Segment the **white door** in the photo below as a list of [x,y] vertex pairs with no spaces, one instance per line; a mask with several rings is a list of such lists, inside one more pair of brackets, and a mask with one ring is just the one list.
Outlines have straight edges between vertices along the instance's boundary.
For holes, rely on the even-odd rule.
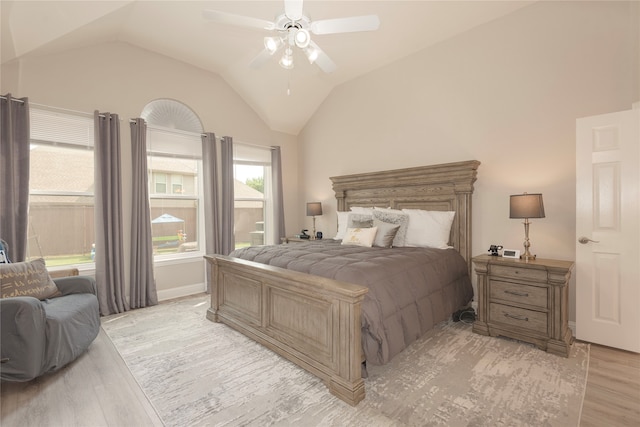
[[640,353],[640,109],[577,119],[576,210],[576,256],[576,338],[586,341]]

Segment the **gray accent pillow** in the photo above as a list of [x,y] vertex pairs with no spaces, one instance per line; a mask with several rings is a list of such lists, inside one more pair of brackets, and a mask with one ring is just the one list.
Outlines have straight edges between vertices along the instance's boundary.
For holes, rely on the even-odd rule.
[[395,237],[397,233],[400,228],[400,224],[393,224],[384,222],[374,218],[373,221],[373,226],[377,228],[377,232],[372,246],[378,247],[391,248]]
[[408,216],[400,211],[400,213],[393,212],[390,210],[377,209],[373,211],[373,218],[387,223],[399,225],[399,228],[393,241],[392,246],[395,247],[400,247],[405,246],[406,235],[408,224]]
[[0,276],[1,298],[21,297],[28,296],[34,297],[40,300],[55,297],[60,295],[59,289],[50,277],[46,268],[44,259],[40,258],[27,262],[20,262],[8,264],[0,264]]
[[373,218],[372,214],[364,213],[349,213],[348,218],[347,224],[347,228],[369,228],[373,227]]

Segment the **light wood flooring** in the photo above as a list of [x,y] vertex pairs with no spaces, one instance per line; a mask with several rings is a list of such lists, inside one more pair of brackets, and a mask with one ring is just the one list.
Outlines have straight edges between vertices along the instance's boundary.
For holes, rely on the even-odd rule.
[[101,329],[97,338],[83,355],[56,373],[45,375],[27,383],[2,382],[0,394],[0,427],[22,427],[69,426],[88,427],[111,426],[163,426],[162,422],[105,332]]
[[[102,331],[86,353],[74,362],[57,373],[46,375],[27,383],[12,383],[2,382],[0,397],[0,427],[88,426],[162,426],[162,422],[127,368],[124,362],[106,334]],[[588,378],[580,427],[591,427],[640,426],[640,355],[592,344]]]
[[590,359],[587,384],[580,425],[582,427],[627,426],[640,426],[640,354],[615,349],[598,345],[591,344]]

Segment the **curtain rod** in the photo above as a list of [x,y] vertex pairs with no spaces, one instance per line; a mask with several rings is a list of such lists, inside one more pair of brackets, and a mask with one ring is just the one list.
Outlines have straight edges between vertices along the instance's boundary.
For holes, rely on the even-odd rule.
[[[259,148],[267,150],[275,150],[275,147],[270,146],[266,146],[255,144],[248,143],[234,140],[233,143],[235,145],[249,146],[250,147]],[[220,137],[216,136],[216,140],[223,141],[221,140],[225,137]],[[203,136],[207,137],[209,135],[206,133],[202,133],[201,136]]]
[[[30,105],[31,106],[41,107],[48,110],[53,111],[68,112],[72,113],[79,114],[89,117],[93,117],[93,115],[95,114],[82,111],[51,106],[31,102]],[[102,118],[106,118],[107,117],[103,114],[98,114],[98,116]],[[121,121],[124,119],[120,118],[118,119]]]
[[[16,102],[23,103],[25,102],[21,99],[11,97],[13,98],[11,100]],[[1,98],[5,100],[9,100],[8,99],[6,96],[2,95],[0,95],[0,99]]]
[[275,147],[271,146],[264,146],[256,144],[253,144],[241,142],[235,142],[234,140],[234,144],[236,144],[246,146],[268,150],[275,150]]
[[[30,103],[31,106],[35,106],[42,107],[53,110],[65,111],[70,112],[83,114],[88,116],[92,116],[94,114],[85,112],[74,110],[57,107],[54,107],[36,103]],[[246,143],[238,141],[233,143],[236,144],[258,148],[261,148],[270,150],[274,150],[276,148],[254,144]],[[24,100],[12,98],[12,100],[17,102],[24,103]],[[129,123],[136,123],[136,119],[129,119]],[[7,100],[8,99],[6,96],[0,95],[0,98]],[[223,137],[216,136],[216,140],[217,139],[221,141]],[[106,116],[102,114],[99,114],[99,117],[105,118]],[[209,136],[205,133],[201,133],[201,136]],[[124,120],[120,118],[119,120]]]

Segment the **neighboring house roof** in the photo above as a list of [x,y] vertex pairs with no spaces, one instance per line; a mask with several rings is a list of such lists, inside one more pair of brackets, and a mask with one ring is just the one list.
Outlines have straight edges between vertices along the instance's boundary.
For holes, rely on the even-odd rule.
[[94,186],[94,169],[93,150],[78,150],[74,156],[69,156],[68,152],[55,146],[37,145],[30,150],[30,189],[40,191],[51,191],[63,188],[73,192],[93,192]]
[[[68,152],[55,146],[37,145],[30,151],[30,168],[32,172],[29,177],[31,189],[35,191],[53,191],[61,189],[65,189],[71,192],[94,193],[94,169],[93,150],[77,150],[72,157]],[[152,166],[154,170],[171,170],[174,174],[176,171],[188,176],[192,176],[198,172],[192,168],[193,162],[188,160],[171,158],[155,158]],[[247,199],[264,197],[262,193],[235,179],[234,184],[234,193],[236,198]],[[53,201],[49,196],[38,196],[36,201],[41,202]],[[76,201],[77,197],[70,197],[64,201],[71,202]],[[254,202],[242,202],[244,208],[246,203],[256,203]],[[60,202],[60,198],[56,197],[55,201]]]
[[147,166],[155,172],[168,173],[174,173],[179,172],[185,175],[197,175],[197,170],[194,166],[194,161],[190,159],[185,159],[164,157],[154,156]]
[[253,188],[237,180],[234,180],[234,198],[263,198],[264,194]]

